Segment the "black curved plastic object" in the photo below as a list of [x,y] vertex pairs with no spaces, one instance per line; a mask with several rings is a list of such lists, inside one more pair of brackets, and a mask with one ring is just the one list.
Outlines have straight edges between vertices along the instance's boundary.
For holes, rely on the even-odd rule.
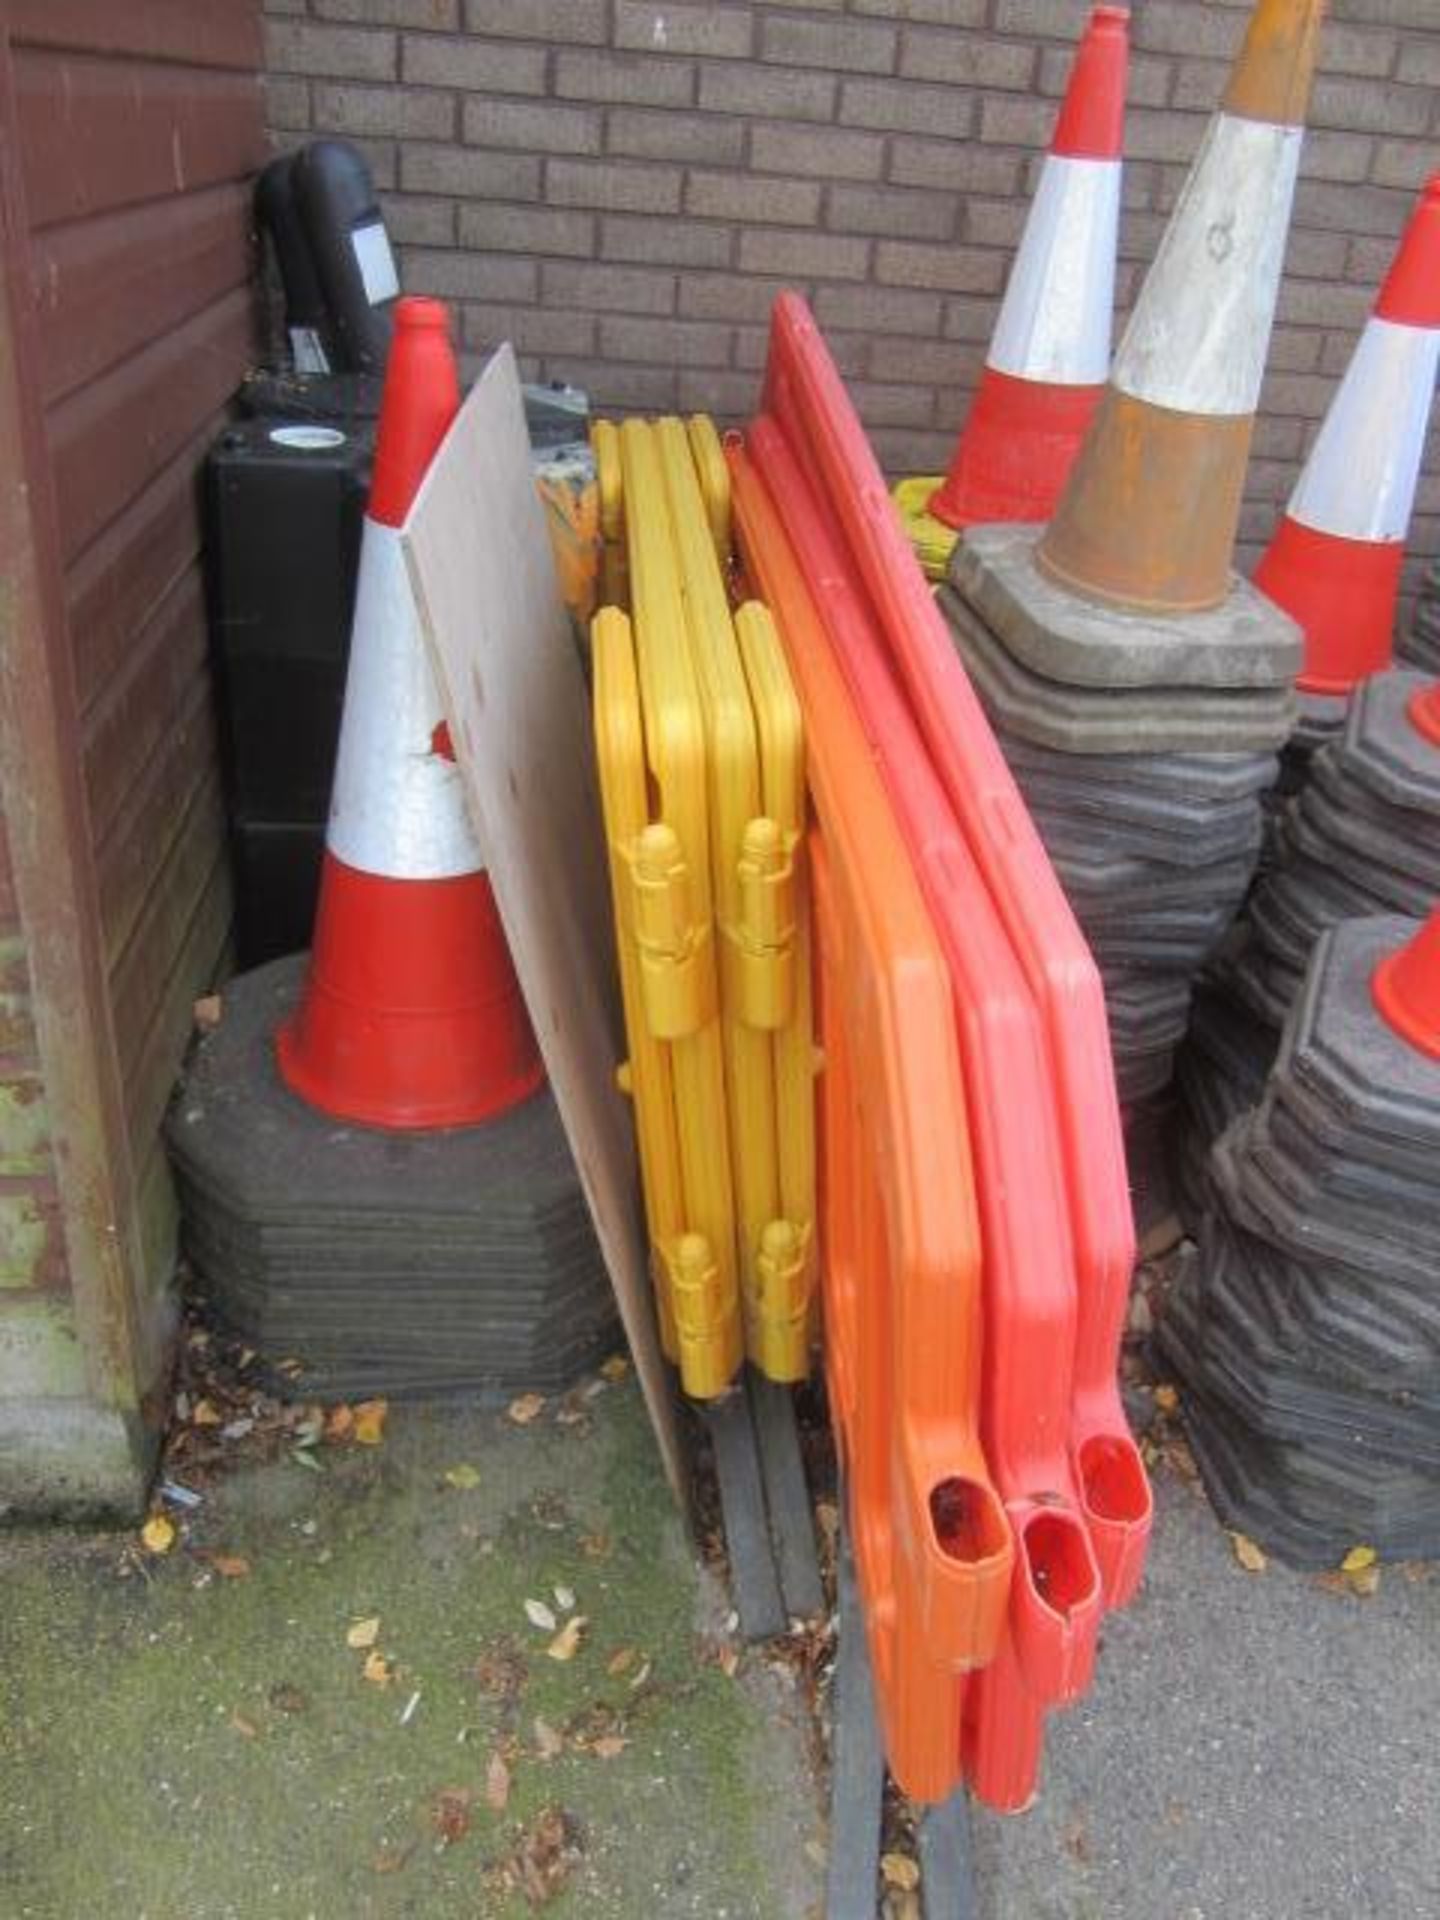
[[330,315],[334,338],[334,365],[341,371],[381,372],[387,358],[391,329],[390,310],[400,290],[395,260],[364,155],[347,141],[323,140],[311,143],[296,157],[293,176],[295,199]]
[[289,152],[276,158],[260,174],[255,191],[255,214],[260,231],[269,237],[279,271],[284,296],[285,320],[295,370],[302,374],[330,372],[332,343],[330,316],[307,233],[296,203],[294,174],[297,155]]

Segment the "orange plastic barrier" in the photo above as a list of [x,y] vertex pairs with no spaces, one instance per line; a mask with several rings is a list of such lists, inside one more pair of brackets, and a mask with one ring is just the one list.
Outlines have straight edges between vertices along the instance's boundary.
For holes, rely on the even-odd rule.
[[[803,300],[787,292],[774,306],[763,403],[833,513],[876,616],[920,733],[1036,1000],[1047,1030],[1080,1285],[1069,1445],[1109,1606],[1125,1604],[1142,1575],[1152,1516],[1150,1489],[1119,1400],[1116,1366],[1134,1260],[1134,1229],[1100,976],[908,544],[874,457],[820,333]],[[885,758],[869,713],[861,708],[873,746]]]
[[871,613],[836,533],[774,423],[761,419],[750,430],[747,449],[782,522],[853,696],[882,752],[886,783],[950,971],[975,1154],[984,1256],[986,1326],[982,1439],[1015,1535],[1017,1561],[1008,1622],[1013,1655],[1000,1664],[1010,1683],[997,1688],[989,1673],[976,1683],[992,1703],[980,1716],[981,1791],[993,1805],[1023,1806],[1033,1795],[1045,1707],[1075,1699],[1090,1683],[1103,1593],[1067,1451],[1076,1319],[1075,1267],[1044,1034],[1031,994],[887,661]]
[[945,1798],[960,1775],[961,1674],[992,1658],[1004,1625],[1013,1561],[1010,1531],[978,1438],[981,1366],[980,1243],[949,977],[900,833],[805,584],[757,475],[738,451],[731,456],[734,513],[752,575],[775,614],[805,714],[809,779],[818,822],[810,841],[825,1071],[821,1078],[823,1275],[828,1389],[850,1484],[857,1561],[890,1766],[903,1790],[925,1801]]

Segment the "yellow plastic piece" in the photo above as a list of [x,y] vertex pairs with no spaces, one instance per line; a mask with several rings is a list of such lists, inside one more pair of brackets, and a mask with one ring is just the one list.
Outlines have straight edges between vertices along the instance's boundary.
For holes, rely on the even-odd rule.
[[613,422],[601,419],[593,421],[590,431],[590,442],[595,464],[601,546],[598,586],[599,605],[629,608],[629,595],[620,432]]
[[719,434],[712,419],[704,415],[695,415],[687,421],[687,432],[690,449],[720,565],[724,567],[728,561],[732,545],[729,469]]
[[535,472],[561,591],[578,639],[584,644],[597,603],[602,558],[599,495],[593,454],[582,445],[566,447],[537,458]]
[[959,537],[957,531],[937,519],[928,512],[928,501],[943,482],[943,476],[912,476],[897,482],[892,489],[892,497],[911,545],[927,577],[937,582],[946,580],[951,555]]

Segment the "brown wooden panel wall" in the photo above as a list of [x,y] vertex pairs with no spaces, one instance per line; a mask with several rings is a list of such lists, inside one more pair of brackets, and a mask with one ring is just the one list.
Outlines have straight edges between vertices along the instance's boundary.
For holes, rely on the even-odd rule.
[[[154,1196],[159,1118],[189,1033],[191,1001],[212,980],[228,934],[229,896],[205,639],[198,481],[200,462],[255,347],[250,186],[266,151],[261,129],[259,0],[8,0],[8,22],[17,152],[28,230],[28,283],[36,319],[34,380],[42,401],[76,704],[75,730],[95,861],[102,939],[135,1177]],[[154,1221],[150,1253],[163,1270],[166,1222]],[[0,916],[0,947],[13,931]]]

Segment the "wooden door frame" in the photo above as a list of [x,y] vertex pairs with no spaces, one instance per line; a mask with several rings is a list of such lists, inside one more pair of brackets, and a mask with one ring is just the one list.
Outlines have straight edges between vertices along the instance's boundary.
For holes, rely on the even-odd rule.
[[0,796],[30,977],[32,1013],[48,1109],[66,1265],[90,1398],[126,1418],[140,1465],[156,1410],[143,1408],[158,1356],[143,1351],[138,1303],[144,1271],[133,1160],[126,1122],[102,937],[95,856],[83,782],[78,710],[62,573],[54,488],[40,403],[35,313],[30,296],[29,230],[19,162],[11,0],[0,0],[0,571]]

